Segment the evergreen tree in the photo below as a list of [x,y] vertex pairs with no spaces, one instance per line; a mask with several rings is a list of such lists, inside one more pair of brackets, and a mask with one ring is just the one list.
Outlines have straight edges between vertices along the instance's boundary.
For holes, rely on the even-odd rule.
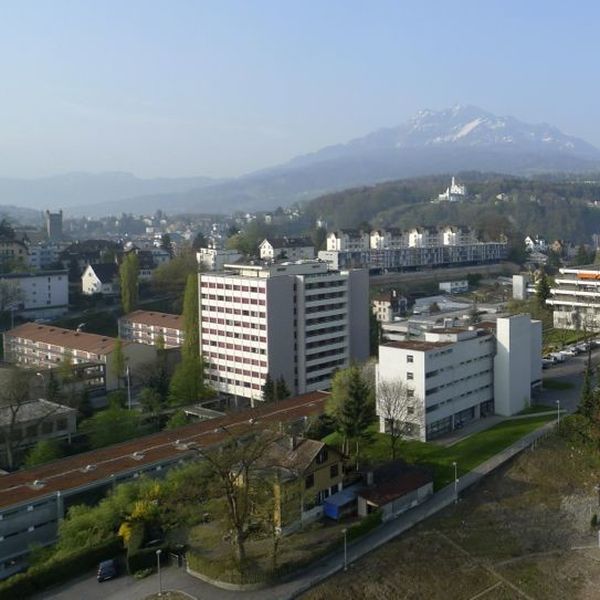
[[326,412],[334,421],[336,429],[343,439],[342,451],[349,454],[349,442],[354,442],[355,461],[358,465],[359,440],[368,435],[368,429],[375,416],[374,405],[374,396],[372,388],[362,375],[361,369],[354,365],[349,368],[337,371],[333,378],[331,395],[326,405]]
[[541,309],[546,309],[546,300],[551,296],[550,285],[546,274],[543,270],[536,284],[536,297],[538,305]]
[[367,431],[375,416],[374,405],[372,393],[368,385],[364,380],[358,367],[354,366],[350,368],[348,384],[348,393],[346,399],[341,408],[340,417],[340,424],[348,440],[354,441],[355,463],[358,470],[359,452],[359,443],[361,439],[367,435]]
[[112,365],[114,369],[117,379],[117,388],[120,389],[125,373],[126,366],[125,363],[125,358],[123,353],[122,342],[121,338],[116,338],[114,349],[112,355]]
[[127,314],[133,311],[137,308],[138,301],[139,269],[139,260],[137,256],[134,252],[130,252],[124,258],[120,266],[119,271],[121,291],[121,299],[123,311]]
[[50,369],[48,376],[48,380],[46,388],[46,399],[51,402],[60,403],[62,397],[61,390],[59,382],[54,374],[54,372]]
[[263,387],[263,400],[266,402],[273,402],[275,399],[275,384],[269,373],[267,373]]
[[200,354],[199,329],[199,310],[198,287],[198,276],[195,274],[190,274],[187,278],[183,302],[183,326],[185,337],[182,349],[182,356],[197,359]]
[[593,419],[595,415],[595,408],[596,400],[593,388],[592,387],[592,369],[588,366],[585,370],[580,399],[579,408],[580,413],[589,419]]
[[290,392],[284,379],[281,375],[277,380],[275,387],[275,396],[277,401],[282,400],[290,396]]
[[174,251],[173,246],[170,235],[166,233],[161,236],[161,249],[165,250],[169,255],[172,258],[174,255]]
[[193,250],[199,250],[200,248],[207,247],[207,242],[206,238],[202,232],[198,232],[195,237],[192,243],[192,246]]

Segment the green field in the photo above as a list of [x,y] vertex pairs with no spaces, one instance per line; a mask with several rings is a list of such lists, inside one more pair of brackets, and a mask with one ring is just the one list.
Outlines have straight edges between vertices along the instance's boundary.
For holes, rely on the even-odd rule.
[[[452,482],[454,475],[453,461],[457,463],[459,475],[467,473],[499,452],[554,418],[553,414],[522,419],[506,420],[486,430],[475,434],[449,447],[444,447],[436,444],[413,441],[401,441],[397,448],[397,456],[410,463],[427,466],[432,469],[436,490]],[[361,454],[362,460],[374,463],[381,463],[391,459],[389,436],[377,432],[373,425],[370,441],[364,443]],[[341,439],[337,433],[332,433],[323,440],[339,448]]]

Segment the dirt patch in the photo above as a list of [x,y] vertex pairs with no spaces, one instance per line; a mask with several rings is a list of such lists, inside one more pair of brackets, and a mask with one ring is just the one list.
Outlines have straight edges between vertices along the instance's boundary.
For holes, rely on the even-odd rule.
[[534,451],[528,451],[471,490],[458,505],[449,508],[354,564],[347,574],[337,575],[303,596],[304,600],[323,600],[336,597],[336,590],[345,589],[344,598],[456,600],[498,600],[528,598],[538,600],[590,600],[600,598],[600,552],[597,535],[590,525],[593,514],[599,513],[597,493],[594,488],[600,477],[600,456],[592,448],[576,448],[558,437],[550,437]]

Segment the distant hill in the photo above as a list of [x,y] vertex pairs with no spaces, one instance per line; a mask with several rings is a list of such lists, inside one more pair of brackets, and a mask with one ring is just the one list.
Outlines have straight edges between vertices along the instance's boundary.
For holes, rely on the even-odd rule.
[[317,218],[325,220],[330,228],[357,227],[367,223],[374,227],[399,227],[406,228],[418,225],[434,225],[451,224],[472,226],[484,236],[492,239],[503,233],[521,238],[527,235],[540,235],[550,240],[564,239],[579,243],[590,243],[592,234],[600,232],[600,208],[593,206],[592,202],[600,199],[600,175],[567,179],[552,177],[522,178],[497,174],[461,173],[457,179],[466,184],[469,195],[467,200],[460,202],[430,203],[449,183],[449,176],[432,176],[358,187],[325,195],[311,201],[306,208],[309,218],[314,222]]
[[600,170],[600,151],[586,141],[565,134],[549,124],[528,124],[511,117],[496,116],[477,107],[460,105],[441,111],[422,110],[401,126],[382,129],[348,142],[327,147],[274,167],[227,180],[211,180],[206,178],[140,179],[126,173],[74,174],[28,181],[0,179],[0,203],[40,208],[66,208],[68,213],[95,216],[124,212],[147,213],[160,208],[169,212],[231,212],[237,210],[265,210],[299,201],[309,200],[332,191],[404,178],[467,171],[496,172],[515,175],[528,175],[553,172],[570,173]]
[[344,144],[335,145],[294,159],[281,165],[178,194],[158,194],[128,201],[127,205],[146,206],[153,208],[169,206],[171,210],[203,212],[217,208],[221,211],[269,209],[278,206],[311,199],[331,191],[403,178],[468,170],[523,175],[550,172],[579,172],[600,169],[600,151],[583,140],[567,135],[547,124],[526,124],[512,117],[500,117],[473,106],[456,106],[442,111],[423,110],[403,125],[379,130]]
[[[86,214],[86,207],[120,202],[128,198],[161,193],[179,194],[191,189],[196,189],[216,181],[204,177],[140,179],[129,173],[112,172],[95,174],[87,173],[71,173],[49,177],[33,179],[0,178],[0,204],[13,205],[39,210],[64,208],[68,213],[73,211],[73,207],[80,207],[76,210],[81,214]],[[128,209],[126,204],[117,213]]]

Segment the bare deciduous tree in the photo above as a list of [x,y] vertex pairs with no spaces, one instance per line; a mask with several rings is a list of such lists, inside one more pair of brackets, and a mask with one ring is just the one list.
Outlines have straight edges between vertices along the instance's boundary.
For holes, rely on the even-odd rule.
[[386,432],[389,436],[391,457],[394,461],[396,457],[398,442],[413,431],[416,426],[420,426],[422,419],[422,402],[414,396],[414,392],[401,379],[378,380],[377,389],[377,413],[384,419],[386,426]]

